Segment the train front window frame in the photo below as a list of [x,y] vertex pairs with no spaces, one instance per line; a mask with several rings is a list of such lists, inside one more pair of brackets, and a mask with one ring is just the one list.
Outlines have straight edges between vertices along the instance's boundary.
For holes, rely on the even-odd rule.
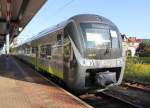
[[98,23],[80,23],[81,32],[85,42],[85,47],[88,48],[104,49],[111,48],[117,48],[119,47],[119,43],[117,30],[113,29],[110,28],[112,27],[107,27],[109,26],[105,25]]

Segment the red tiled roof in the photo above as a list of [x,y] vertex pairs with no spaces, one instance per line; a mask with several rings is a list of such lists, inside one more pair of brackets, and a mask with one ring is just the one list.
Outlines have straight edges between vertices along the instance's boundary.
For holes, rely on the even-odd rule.
[[143,39],[138,39],[135,37],[129,37],[128,40],[128,42],[134,42],[139,43],[143,41]]

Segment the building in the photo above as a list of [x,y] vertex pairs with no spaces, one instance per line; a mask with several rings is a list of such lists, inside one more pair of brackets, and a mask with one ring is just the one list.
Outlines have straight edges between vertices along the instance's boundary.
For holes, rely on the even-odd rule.
[[123,47],[126,51],[127,56],[128,55],[135,56],[136,51],[139,46],[140,43],[143,42],[143,39],[139,39],[135,37],[127,37],[126,35],[122,35],[123,43],[122,41]]

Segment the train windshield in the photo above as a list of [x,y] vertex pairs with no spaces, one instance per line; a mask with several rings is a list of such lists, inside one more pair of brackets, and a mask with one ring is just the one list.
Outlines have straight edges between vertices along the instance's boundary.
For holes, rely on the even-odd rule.
[[115,47],[117,47],[118,44],[117,43],[119,42],[115,41],[117,42],[112,45],[112,41],[111,43],[112,37],[116,37],[117,39],[117,35],[116,31],[111,30],[111,31],[108,29],[100,27],[101,26],[100,24],[86,23],[81,23],[81,27],[85,42],[87,48],[90,48],[103,49]]

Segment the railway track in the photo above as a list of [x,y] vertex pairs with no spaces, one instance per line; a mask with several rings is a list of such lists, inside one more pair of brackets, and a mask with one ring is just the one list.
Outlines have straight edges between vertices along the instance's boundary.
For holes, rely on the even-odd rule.
[[127,80],[125,80],[122,84],[122,86],[128,87],[132,87],[132,88],[141,90],[147,92],[149,92],[150,94],[150,85],[148,84],[146,84],[138,82]]
[[121,99],[112,95],[102,92],[98,92],[100,93],[89,94],[81,95],[80,98],[87,103],[95,108],[141,108],[140,106],[133,104],[127,101]]
[[84,100],[84,101],[95,107],[99,108],[99,107],[101,108],[101,106],[109,108],[141,108],[149,108],[150,104],[150,86],[149,84],[145,84],[137,82],[125,80],[119,87],[114,87],[110,89],[103,92],[98,93],[85,96],[84,95],[80,97]]
[[139,108],[149,108],[150,104],[150,93],[148,92],[146,92],[140,89],[136,89],[132,87],[131,87],[117,86],[119,87],[115,87],[110,89],[106,91],[103,92],[105,93],[112,96],[116,97],[122,100],[130,103],[134,105]]

